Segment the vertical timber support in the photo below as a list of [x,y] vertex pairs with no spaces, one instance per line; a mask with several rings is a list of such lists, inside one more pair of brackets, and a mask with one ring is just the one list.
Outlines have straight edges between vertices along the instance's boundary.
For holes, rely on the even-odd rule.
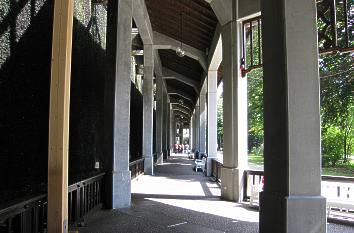
[[144,167],[144,173],[149,175],[153,175],[153,100],[153,84],[154,64],[154,60],[153,55],[154,53],[152,44],[144,44],[144,70],[143,93],[143,145]]
[[321,161],[320,138],[319,87],[317,34],[316,21],[316,8],[315,1],[270,0],[261,4],[262,14],[262,20],[264,91],[264,134],[265,138],[264,155],[265,186],[260,198],[260,224],[259,229],[261,233],[272,232],[283,232],[288,233],[303,232],[326,233],[326,200],[321,195]]
[[226,67],[224,71],[223,86],[224,90],[223,94],[224,100],[223,105],[224,113],[223,111],[224,133],[224,141],[223,164],[221,175],[221,195],[224,199],[238,202],[242,200],[242,183],[244,170],[247,165],[247,80],[241,77],[241,73],[239,69],[239,63],[241,56],[241,23],[237,21],[238,4],[238,0],[232,0],[232,5],[231,10],[232,19],[222,26],[221,32],[222,40],[222,52],[224,67]]
[[215,159],[217,156],[217,75],[218,71],[216,70],[209,70],[208,73],[208,105],[207,109],[208,129],[208,136],[207,151],[208,155],[207,166],[207,176],[211,176],[212,170],[211,172],[212,166],[212,159]]
[[51,80],[50,95],[49,130],[48,167],[48,233],[60,233],[68,231],[68,155],[69,133],[69,121],[70,89],[71,67],[72,39],[73,21],[73,0],[63,0],[61,1],[55,1],[54,6],[53,36],[52,49]]
[[105,83],[105,122],[104,126],[105,134],[105,152],[107,160],[107,165],[111,171],[107,180],[107,206],[114,209],[129,207],[131,203],[131,175],[129,169],[129,152],[130,118],[131,58],[131,42],[132,10],[132,0],[118,0],[116,1],[109,1],[108,6],[108,21],[107,54],[107,73]]

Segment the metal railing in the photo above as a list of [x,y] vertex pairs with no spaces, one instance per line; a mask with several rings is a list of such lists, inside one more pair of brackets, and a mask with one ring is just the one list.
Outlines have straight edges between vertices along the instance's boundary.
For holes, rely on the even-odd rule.
[[251,186],[257,186],[260,182],[261,180],[264,175],[264,171],[258,170],[246,170],[244,171],[243,184],[243,201],[250,201],[251,191]]
[[222,163],[220,161],[213,159],[212,160],[212,176],[215,177],[217,181],[221,182],[221,173]]
[[84,216],[93,209],[101,205],[102,203],[102,190],[103,186],[102,182],[103,182],[104,173],[95,176],[81,181],[71,185],[68,188],[68,199],[69,203],[68,210],[69,220],[69,224],[73,224],[73,223],[82,221]]
[[142,159],[139,159],[129,163],[129,169],[131,172],[131,179],[134,179],[140,175],[144,173],[144,158],[140,158]]
[[[13,233],[43,233],[47,232],[47,194],[42,194],[37,196],[33,196],[25,199],[14,201],[8,204],[0,209],[0,232]],[[85,215],[93,209],[101,205],[102,201],[101,201],[104,173],[103,173],[96,176],[89,178],[68,186],[68,204],[69,224],[73,224],[82,220]]]
[[[353,224],[354,203],[353,199],[354,195],[354,177],[330,176],[322,175],[322,181],[321,185],[322,189],[322,196],[327,197],[327,213],[330,220],[339,220],[346,224],[348,223]],[[243,178],[243,202],[250,202],[250,205],[253,205],[252,202],[258,203],[258,200],[251,200],[251,196],[252,197],[257,199],[259,197],[253,192],[258,192],[263,189],[262,184],[262,178],[264,175],[264,171],[260,170],[245,170]],[[214,159],[212,161],[212,175],[220,182],[222,163]],[[336,210],[337,212],[332,214],[331,210]],[[347,214],[342,218],[343,214],[341,213]]]
[[38,233],[42,233],[46,232],[47,214],[47,198],[46,194],[42,194],[37,196],[31,197],[25,200],[21,200],[16,203],[12,203],[5,207],[0,210],[0,232],[19,233],[31,233],[29,232]]

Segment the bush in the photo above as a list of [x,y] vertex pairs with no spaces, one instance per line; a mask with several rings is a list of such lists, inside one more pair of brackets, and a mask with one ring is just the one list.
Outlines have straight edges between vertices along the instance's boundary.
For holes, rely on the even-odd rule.
[[323,129],[322,136],[322,165],[325,166],[335,166],[341,159],[344,152],[342,142],[343,144],[343,136],[341,132],[337,127],[331,126]]

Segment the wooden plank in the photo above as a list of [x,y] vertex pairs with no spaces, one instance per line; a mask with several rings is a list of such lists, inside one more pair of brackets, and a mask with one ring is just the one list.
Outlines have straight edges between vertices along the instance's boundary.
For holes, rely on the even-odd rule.
[[69,122],[70,88],[71,64],[72,39],[73,17],[73,0],[56,0],[54,4],[53,38],[52,43],[51,85],[50,90],[49,134],[48,163],[48,233],[57,233],[68,232],[68,156]]

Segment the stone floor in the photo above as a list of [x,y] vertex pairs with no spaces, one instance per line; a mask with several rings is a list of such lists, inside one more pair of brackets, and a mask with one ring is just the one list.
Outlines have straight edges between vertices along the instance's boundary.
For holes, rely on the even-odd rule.
[[[258,211],[247,208],[247,205],[239,204],[220,200],[220,189],[219,185],[209,178],[204,176],[201,172],[197,172],[193,171],[193,161],[182,155],[175,155],[162,165],[155,167],[155,176],[142,176],[132,182],[132,205],[130,209],[96,211],[87,217],[85,221],[86,225],[78,230],[82,233],[116,233],[120,232],[125,233],[134,232],[138,233],[157,232],[165,233],[174,232],[212,233],[225,232],[236,232],[245,233],[258,232]],[[354,232],[354,227],[350,227],[334,224],[328,224],[328,233],[345,233]]]

